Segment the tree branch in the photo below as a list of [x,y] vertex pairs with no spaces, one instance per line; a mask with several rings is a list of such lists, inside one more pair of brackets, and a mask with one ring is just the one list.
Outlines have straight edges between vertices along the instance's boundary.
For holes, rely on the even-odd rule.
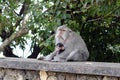
[[29,17],[27,16],[29,15],[26,15],[23,20],[22,22],[22,26],[21,26],[20,30],[14,33],[8,38],[5,40],[4,41],[0,46],[0,51],[4,51],[4,48],[11,43],[11,42],[17,38],[22,36],[28,33],[29,29],[26,27],[26,23]]
[[27,57],[28,58],[37,58],[37,57],[39,53],[44,47],[38,47],[40,46],[35,43],[34,45],[32,54]]
[[98,18],[89,20],[86,22],[92,22],[100,20],[104,18],[105,17],[100,17]]

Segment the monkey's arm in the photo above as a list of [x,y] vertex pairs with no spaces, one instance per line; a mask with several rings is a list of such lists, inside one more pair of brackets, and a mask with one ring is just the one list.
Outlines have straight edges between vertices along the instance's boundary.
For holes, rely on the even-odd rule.
[[[76,60],[74,59],[77,54],[78,54],[78,50],[77,49],[73,51],[66,57],[66,61],[69,61],[74,60],[72,61]],[[76,58],[77,58],[77,57],[76,56]]]
[[66,61],[86,61],[87,60],[89,56],[88,52],[86,52],[83,50],[81,50],[77,49],[73,51],[67,56]]
[[52,59],[57,53],[57,51],[55,51],[45,57],[44,60],[52,60]]

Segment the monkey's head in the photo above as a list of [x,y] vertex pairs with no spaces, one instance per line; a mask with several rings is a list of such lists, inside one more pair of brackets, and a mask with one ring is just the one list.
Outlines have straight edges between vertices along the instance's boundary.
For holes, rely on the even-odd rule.
[[67,39],[71,33],[73,31],[66,26],[68,25],[63,25],[59,27],[58,26],[55,37],[56,38],[58,42],[64,43],[65,39],[66,41]]
[[57,43],[56,47],[59,48],[59,53],[63,52],[65,49],[63,44],[61,43]]

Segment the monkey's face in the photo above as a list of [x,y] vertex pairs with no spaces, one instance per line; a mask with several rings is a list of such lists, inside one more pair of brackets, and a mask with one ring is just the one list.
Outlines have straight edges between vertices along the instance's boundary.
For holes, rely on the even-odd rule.
[[56,46],[56,51],[58,51],[60,53],[64,51],[65,50],[64,46],[59,47],[61,46]]
[[67,25],[63,25],[63,26],[58,27],[56,34],[56,38],[60,41],[58,42],[62,42],[62,43],[66,40],[67,40],[68,37],[71,31],[70,29],[65,26]]

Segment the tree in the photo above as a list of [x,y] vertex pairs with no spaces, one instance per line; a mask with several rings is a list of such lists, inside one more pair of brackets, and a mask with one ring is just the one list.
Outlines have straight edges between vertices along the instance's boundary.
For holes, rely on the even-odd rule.
[[[26,27],[26,22],[27,20],[26,15],[27,15],[26,11],[28,8],[29,2],[31,1],[26,0],[24,1],[21,9],[18,15],[17,13],[16,13],[14,8],[18,6],[19,5],[14,4],[14,2],[17,3],[17,1],[12,1],[14,0],[8,1],[3,1],[1,0],[1,4],[2,2],[1,6],[2,6],[1,10],[1,14],[0,18],[1,24],[0,23],[1,30],[0,28],[1,33],[0,35],[2,39],[3,42],[0,47],[0,51],[3,51],[4,55],[8,57],[19,57],[15,55],[14,55],[12,51],[12,48],[10,47],[10,43],[17,38],[23,36],[25,34],[27,34],[29,29]],[[21,28],[17,31],[18,30],[14,30],[18,28]],[[21,24],[20,26],[20,22],[22,22]],[[8,23],[5,22],[8,21]],[[23,17],[22,15],[23,13]]]
[[[90,53],[90,57],[89,60],[94,61],[102,61],[119,62],[120,60],[120,37],[119,39],[120,33],[120,1],[118,0],[51,0],[34,0],[36,1],[30,0],[24,0],[16,1],[12,0],[8,1],[4,0],[1,0],[1,2],[0,6],[2,6],[0,10],[2,16],[0,16],[0,32],[3,43],[7,38],[11,37],[11,35],[16,33],[21,30],[22,22],[25,18],[24,19],[25,15],[29,14],[30,16],[27,23],[25,23],[26,29],[27,29],[25,34],[18,36],[19,38],[12,39],[10,43],[5,46],[4,50],[7,51],[5,48],[8,46],[9,47],[13,46],[16,47],[16,45],[20,45],[20,46],[24,51],[25,47],[25,44],[27,44],[27,39],[31,40],[31,44],[30,51],[31,49],[33,54],[31,56],[32,58],[34,54],[35,59],[39,52],[40,53],[44,55],[46,55],[54,50],[54,36],[54,31],[57,27],[63,24],[68,24],[69,27],[76,32],[76,33],[81,35],[85,41],[88,47]],[[19,8],[19,12],[16,11],[17,8]],[[0,50],[2,49],[1,47]]]

